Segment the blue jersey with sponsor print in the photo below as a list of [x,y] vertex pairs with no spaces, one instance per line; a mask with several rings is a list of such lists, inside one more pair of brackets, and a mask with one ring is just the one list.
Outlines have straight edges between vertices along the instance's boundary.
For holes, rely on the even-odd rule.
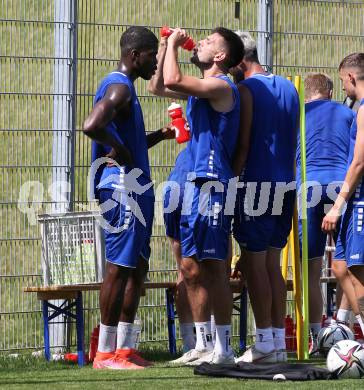
[[240,83],[244,85],[248,88],[252,95],[253,101],[253,115],[251,132],[250,147],[245,167],[242,176],[243,181],[261,182],[265,181],[274,182],[289,182],[294,180],[294,166],[296,146],[297,127],[299,112],[299,102],[298,95],[294,86],[291,82],[279,76],[271,74],[255,74]]
[[[131,110],[127,119],[115,118],[106,125],[106,129],[118,142],[126,147],[131,154],[134,163],[133,167],[124,166],[120,168],[114,166],[110,167],[103,165],[98,169],[91,185],[97,198],[98,189],[105,188],[110,189],[114,189],[120,186],[123,182],[123,175],[129,172],[131,168],[137,168],[141,169],[142,173],[137,180],[140,185],[147,185],[151,183],[147,143],[143,117],[142,111],[136,93],[133,83],[125,74],[115,71],[107,75],[101,82],[96,93],[94,100],[94,105],[104,97],[109,86],[113,84],[126,84],[130,90],[131,96]],[[101,157],[105,157],[111,148],[92,141],[92,162]],[[153,196],[153,190],[150,188],[142,195]]]
[[[350,204],[351,202],[355,205],[357,205],[364,206],[364,177],[362,177],[356,189],[349,202]],[[355,118],[351,127],[350,132],[350,145],[349,150],[348,167],[349,167],[353,159],[357,132],[357,122]],[[360,107],[364,105],[364,100],[363,98],[360,102]]]
[[229,112],[218,112],[210,105],[209,100],[205,98],[189,97],[187,108],[187,116],[191,131],[191,139],[187,147],[193,163],[192,170],[195,178],[204,178],[226,182],[234,176],[232,169],[232,158],[236,144],[239,129],[240,105],[240,97],[238,89],[230,79],[226,76],[219,76],[219,78],[227,82],[232,89],[234,102],[233,107]]
[[[350,132],[350,128],[355,120],[355,113],[350,109],[342,104],[325,99],[320,99],[305,104],[306,120],[306,167],[307,181],[317,181],[323,185],[327,185],[335,181],[343,181],[347,170],[347,162],[349,150]],[[297,156],[297,181],[301,183],[301,167],[300,138],[298,134]]]

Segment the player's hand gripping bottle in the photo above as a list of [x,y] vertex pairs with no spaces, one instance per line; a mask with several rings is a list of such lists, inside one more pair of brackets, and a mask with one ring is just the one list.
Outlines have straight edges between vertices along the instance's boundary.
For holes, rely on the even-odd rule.
[[190,134],[188,122],[186,120],[183,116],[183,111],[181,105],[174,102],[172,102],[172,103],[168,108],[168,113],[169,115],[172,119],[171,125],[175,130],[177,143],[183,143],[190,140]]
[[[182,46],[182,48],[191,52],[196,45],[196,44],[190,36]],[[163,37],[168,37],[172,34],[173,30],[167,26],[163,26],[160,31],[160,35]]]

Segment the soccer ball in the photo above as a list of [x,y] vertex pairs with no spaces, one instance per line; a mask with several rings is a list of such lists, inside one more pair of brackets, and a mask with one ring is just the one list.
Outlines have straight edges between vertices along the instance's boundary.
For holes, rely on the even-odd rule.
[[322,354],[327,355],[331,347],[341,340],[355,340],[354,335],[352,331],[345,325],[341,324],[337,324],[335,323],[321,329],[318,335],[317,339],[317,343],[318,349]]
[[332,347],[329,352],[327,358],[327,367],[330,372],[334,374],[339,378],[350,378],[354,379],[364,377],[364,347],[359,343],[355,341],[351,340],[341,340]]

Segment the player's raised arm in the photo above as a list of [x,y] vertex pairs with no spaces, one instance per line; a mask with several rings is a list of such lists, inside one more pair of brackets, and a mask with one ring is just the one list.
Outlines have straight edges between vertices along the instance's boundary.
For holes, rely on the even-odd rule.
[[[197,97],[209,99],[211,104],[216,111],[224,112],[229,111],[233,105],[233,95],[231,89],[227,82],[216,77],[209,77],[208,69],[204,69],[204,62],[211,64],[211,59],[221,67],[221,75],[226,69],[225,61],[226,59],[226,50],[224,50],[224,38],[215,32],[205,39],[199,42],[192,58],[191,62],[197,65],[204,73],[204,78],[202,79],[193,76],[183,75],[177,62],[178,54],[178,47],[184,44],[188,37],[185,31],[177,27],[168,39],[168,43],[163,70],[164,85],[169,89],[180,93]],[[216,49],[216,45],[221,45],[221,51],[212,50],[212,48]],[[207,50],[211,46],[211,53]]]
[[168,42],[167,37],[161,37],[157,56],[158,60],[157,69],[154,75],[151,79],[148,84],[148,91],[158,96],[167,97],[178,99],[187,99],[187,95],[173,91],[165,86],[164,82],[163,73],[163,69],[165,61],[166,53]]

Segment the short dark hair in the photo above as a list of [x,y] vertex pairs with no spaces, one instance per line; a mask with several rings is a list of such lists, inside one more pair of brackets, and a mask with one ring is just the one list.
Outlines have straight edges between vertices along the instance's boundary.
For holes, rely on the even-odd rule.
[[339,66],[339,72],[341,69],[348,68],[356,68],[358,71],[358,79],[360,80],[364,80],[364,53],[360,52],[356,52],[349,55],[344,58],[341,62]]
[[222,27],[216,27],[211,33],[217,33],[224,38],[228,51],[227,55],[227,59],[225,61],[225,66],[228,68],[234,67],[240,64],[244,56],[244,46],[241,40],[232,30]]
[[310,100],[312,96],[319,94],[324,95],[328,93],[333,90],[333,82],[331,78],[327,75],[322,73],[309,73],[304,80],[305,98]]
[[127,55],[128,52],[133,49],[140,51],[146,50],[153,49],[158,47],[158,40],[154,33],[150,30],[144,27],[140,26],[132,26],[127,29],[121,36],[120,40],[121,54],[123,56]]

